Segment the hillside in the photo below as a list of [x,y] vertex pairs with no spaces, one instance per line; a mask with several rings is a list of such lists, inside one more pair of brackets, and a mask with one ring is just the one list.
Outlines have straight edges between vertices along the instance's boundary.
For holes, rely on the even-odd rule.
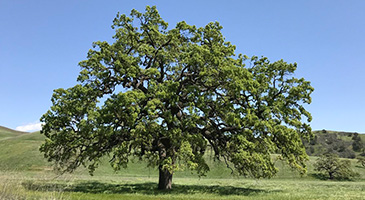
[[[45,137],[38,132],[29,133],[13,132],[13,136],[0,140],[0,171],[4,170],[17,171],[47,171],[51,169],[51,164],[47,162],[43,156],[39,151],[39,147],[44,141]],[[325,133],[316,131],[316,140],[306,144],[308,151],[313,147],[316,151],[310,155],[316,156],[322,152],[325,152],[329,149],[335,150],[342,149],[339,147],[335,148],[333,144],[343,144],[346,150],[343,152],[353,152],[351,144],[353,134],[348,133],[330,132]],[[145,162],[131,158],[131,161],[128,165],[128,169],[122,169],[118,174],[122,176],[134,177],[138,177],[142,176],[147,177],[151,176],[153,177],[158,175],[157,169],[147,168]],[[216,162],[211,154],[207,153],[206,158],[211,170],[206,176],[210,178],[223,178],[232,177],[230,170],[226,168],[224,162]],[[278,178],[294,177],[299,177],[298,173],[291,171],[289,167],[281,161],[275,159],[276,166],[279,168]],[[96,171],[94,175],[115,175],[108,162],[109,158],[105,157],[102,163]],[[197,175],[193,174],[189,171],[182,171],[175,173],[175,177],[197,177]],[[313,172],[312,162],[313,164],[317,158],[311,156],[308,164],[309,172]],[[81,167],[76,173],[87,175],[87,170]],[[360,134],[363,138],[365,135]],[[357,160],[353,160],[354,164]],[[5,131],[0,132],[5,134]]]
[[29,169],[33,167],[39,166],[43,166],[47,164],[41,155],[39,151],[39,147],[45,138],[37,132],[31,133],[23,133],[19,132],[19,133],[14,132],[14,134],[8,137],[3,137],[3,139],[0,139],[0,170],[20,170]]
[[[17,171],[47,171],[52,168],[50,162],[49,164],[39,151],[40,146],[44,141],[45,137],[38,132],[36,132],[19,135],[18,137],[13,137],[0,140],[0,171],[4,170]],[[127,169],[122,169],[118,174],[125,176],[157,176],[159,172],[155,169],[147,168],[145,163],[136,159],[131,159]],[[212,166],[212,170],[208,173],[209,176],[217,178],[222,177],[227,177],[231,176],[229,171],[223,162],[217,162]],[[103,163],[98,168],[95,173],[95,175],[111,175],[115,174],[108,162],[109,158],[105,157]],[[187,176],[198,177],[189,171],[185,171],[176,173],[177,176]],[[75,173],[88,175],[87,170],[82,167]],[[210,162],[213,165],[213,157]]]
[[14,130],[1,126],[0,127],[0,140],[14,137],[21,135],[26,134],[26,132],[22,132]]
[[338,155],[343,158],[354,158],[360,154],[365,156],[365,134],[361,134],[349,132],[343,132],[323,130],[321,131],[314,131],[315,137],[309,141],[303,140],[304,146],[305,144],[307,154],[310,156],[318,156],[322,155],[326,153],[334,153]]
[[[285,162],[275,159],[278,155],[272,155],[279,170],[276,176],[269,180],[254,180],[231,175],[223,162],[213,162],[212,156],[208,153],[206,157],[211,170],[206,177],[199,177],[189,171],[182,171],[174,174],[173,190],[164,193],[155,189],[157,185],[158,173],[157,169],[147,168],[145,162],[132,159],[127,169],[123,169],[115,174],[108,163],[108,157],[103,158],[104,162],[96,170],[94,176],[89,176],[86,169],[81,168],[71,175],[58,176],[52,171],[50,166],[39,151],[39,147],[46,138],[38,132],[34,132],[0,140],[0,199],[228,199],[358,199],[363,199],[363,188],[365,173],[365,168],[360,166],[355,159],[351,159],[352,169],[361,175],[356,181],[325,181],[319,180],[313,166],[318,158],[311,156],[307,162],[308,174],[302,178],[297,172],[291,170]],[[317,142],[321,140],[320,132],[317,136]],[[339,138],[344,137],[337,134]]]

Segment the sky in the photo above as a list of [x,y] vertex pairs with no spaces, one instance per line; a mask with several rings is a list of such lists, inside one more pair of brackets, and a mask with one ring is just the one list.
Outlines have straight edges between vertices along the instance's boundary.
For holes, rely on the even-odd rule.
[[143,12],[147,5],[156,5],[161,17],[173,28],[177,22],[185,21],[189,24],[201,27],[211,22],[218,21],[223,27],[222,31],[225,38],[237,47],[236,52],[251,56],[255,55],[268,57],[271,62],[281,59],[291,63],[295,62],[299,65],[295,75],[310,81],[315,90],[312,96],[312,104],[306,106],[307,110],[312,113],[313,119],[311,125],[313,130],[332,130],[365,133],[365,93],[364,68],[365,38],[365,0],[295,0],[264,0],[260,1],[232,0],[219,1],[215,0],[185,0],[181,1],[163,0],[148,1],[144,0],[135,1],[125,0],[105,1],[77,0],[56,0],[50,1],[30,0],[0,0],[0,125],[10,128],[25,131],[35,131],[40,129],[39,119],[51,106],[51,97],[54,89],[71,87],[77,83],[76,79],[80,71],[79,62],[86,59],[86,54],[96,40],[112,42],[114,32],[111,28],[112,22],[117,13],[129,14],[133,8]]

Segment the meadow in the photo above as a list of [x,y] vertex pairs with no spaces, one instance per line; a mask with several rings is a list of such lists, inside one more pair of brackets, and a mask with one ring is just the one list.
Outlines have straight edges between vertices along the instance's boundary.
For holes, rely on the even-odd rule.
[[[169,191],[163,191],[157,190],[158,173],[156,169],[147,168],[144,162],[135,160],[126,168],[116,173],[111,169],[106,161],[96,171],[94,176],[90,176],[86,170],[81,168],[72,174],[59,175],[52,171],[52,168],[38,151],[39,146],[44,139],[38,132],[27,134],[15,132],[0,138],[0,199],[86,199],[188,199],[365,199],[365,168],[361,166],[355,160],[351,160],[353,169],[360,174],[360,178],[353,181],[331,181],[319,179],[312,167],[317,157],[310,157],[307,175],[302,177],[287,166],[281,161],[276,161],[276,165],[279,169],[278,175],[271,179],[262,179],[258,180],[232,175],[223,163],[215,161],[209,153],[207,157],[211,170],[205,177],[199,177],[189,171],[176,172],[173,178],[173,189]],[[4,131],[0,127],[0,135],[4,135]]]

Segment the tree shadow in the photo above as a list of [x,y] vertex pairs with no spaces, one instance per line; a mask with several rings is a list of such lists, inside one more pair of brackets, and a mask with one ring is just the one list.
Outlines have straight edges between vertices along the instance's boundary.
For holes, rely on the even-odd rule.
[[355,177],[349,178],[345,178],[335,177],[332,179],[329,178],[329,176],[322,173],[313,173],[309,175],[312,176],[312,177],[320,180],[331,181],[346,181],[350,182],[355,180],[357,178]]
[[322,173],[314,173],[310,174],[310,176],[316,179],[323,180],[329,180],[329,177]]
[[228,195],[240,195],[247,196],[254,195],[262,193],[267,193],[280,192],[280,190],[267,190],[248,188],[242,187],[226,186],[214,185],[210,186],[206,185],[187,185],[173,184],[171,190],[158,190],[156,182],[151,182],[131,184],[116,184],[106,183],[95,181],[88,181],[77,183],[72,184],[72,185],[64,183],[40,183],[28,181],[22,184],[26,189],[36,191],[58,191],[71,192],[94,193],[123,194],[144,194],[148,195],[179,194],[205,194]]

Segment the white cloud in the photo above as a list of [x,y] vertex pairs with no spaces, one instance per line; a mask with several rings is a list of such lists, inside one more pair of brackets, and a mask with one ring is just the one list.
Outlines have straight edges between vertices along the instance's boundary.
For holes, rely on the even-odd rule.
[[42,123],[38,122],[34,123],[29,123],[29,124],[16,127],[17,132],[18,131],[27,132],[32,132],[41,130]]

